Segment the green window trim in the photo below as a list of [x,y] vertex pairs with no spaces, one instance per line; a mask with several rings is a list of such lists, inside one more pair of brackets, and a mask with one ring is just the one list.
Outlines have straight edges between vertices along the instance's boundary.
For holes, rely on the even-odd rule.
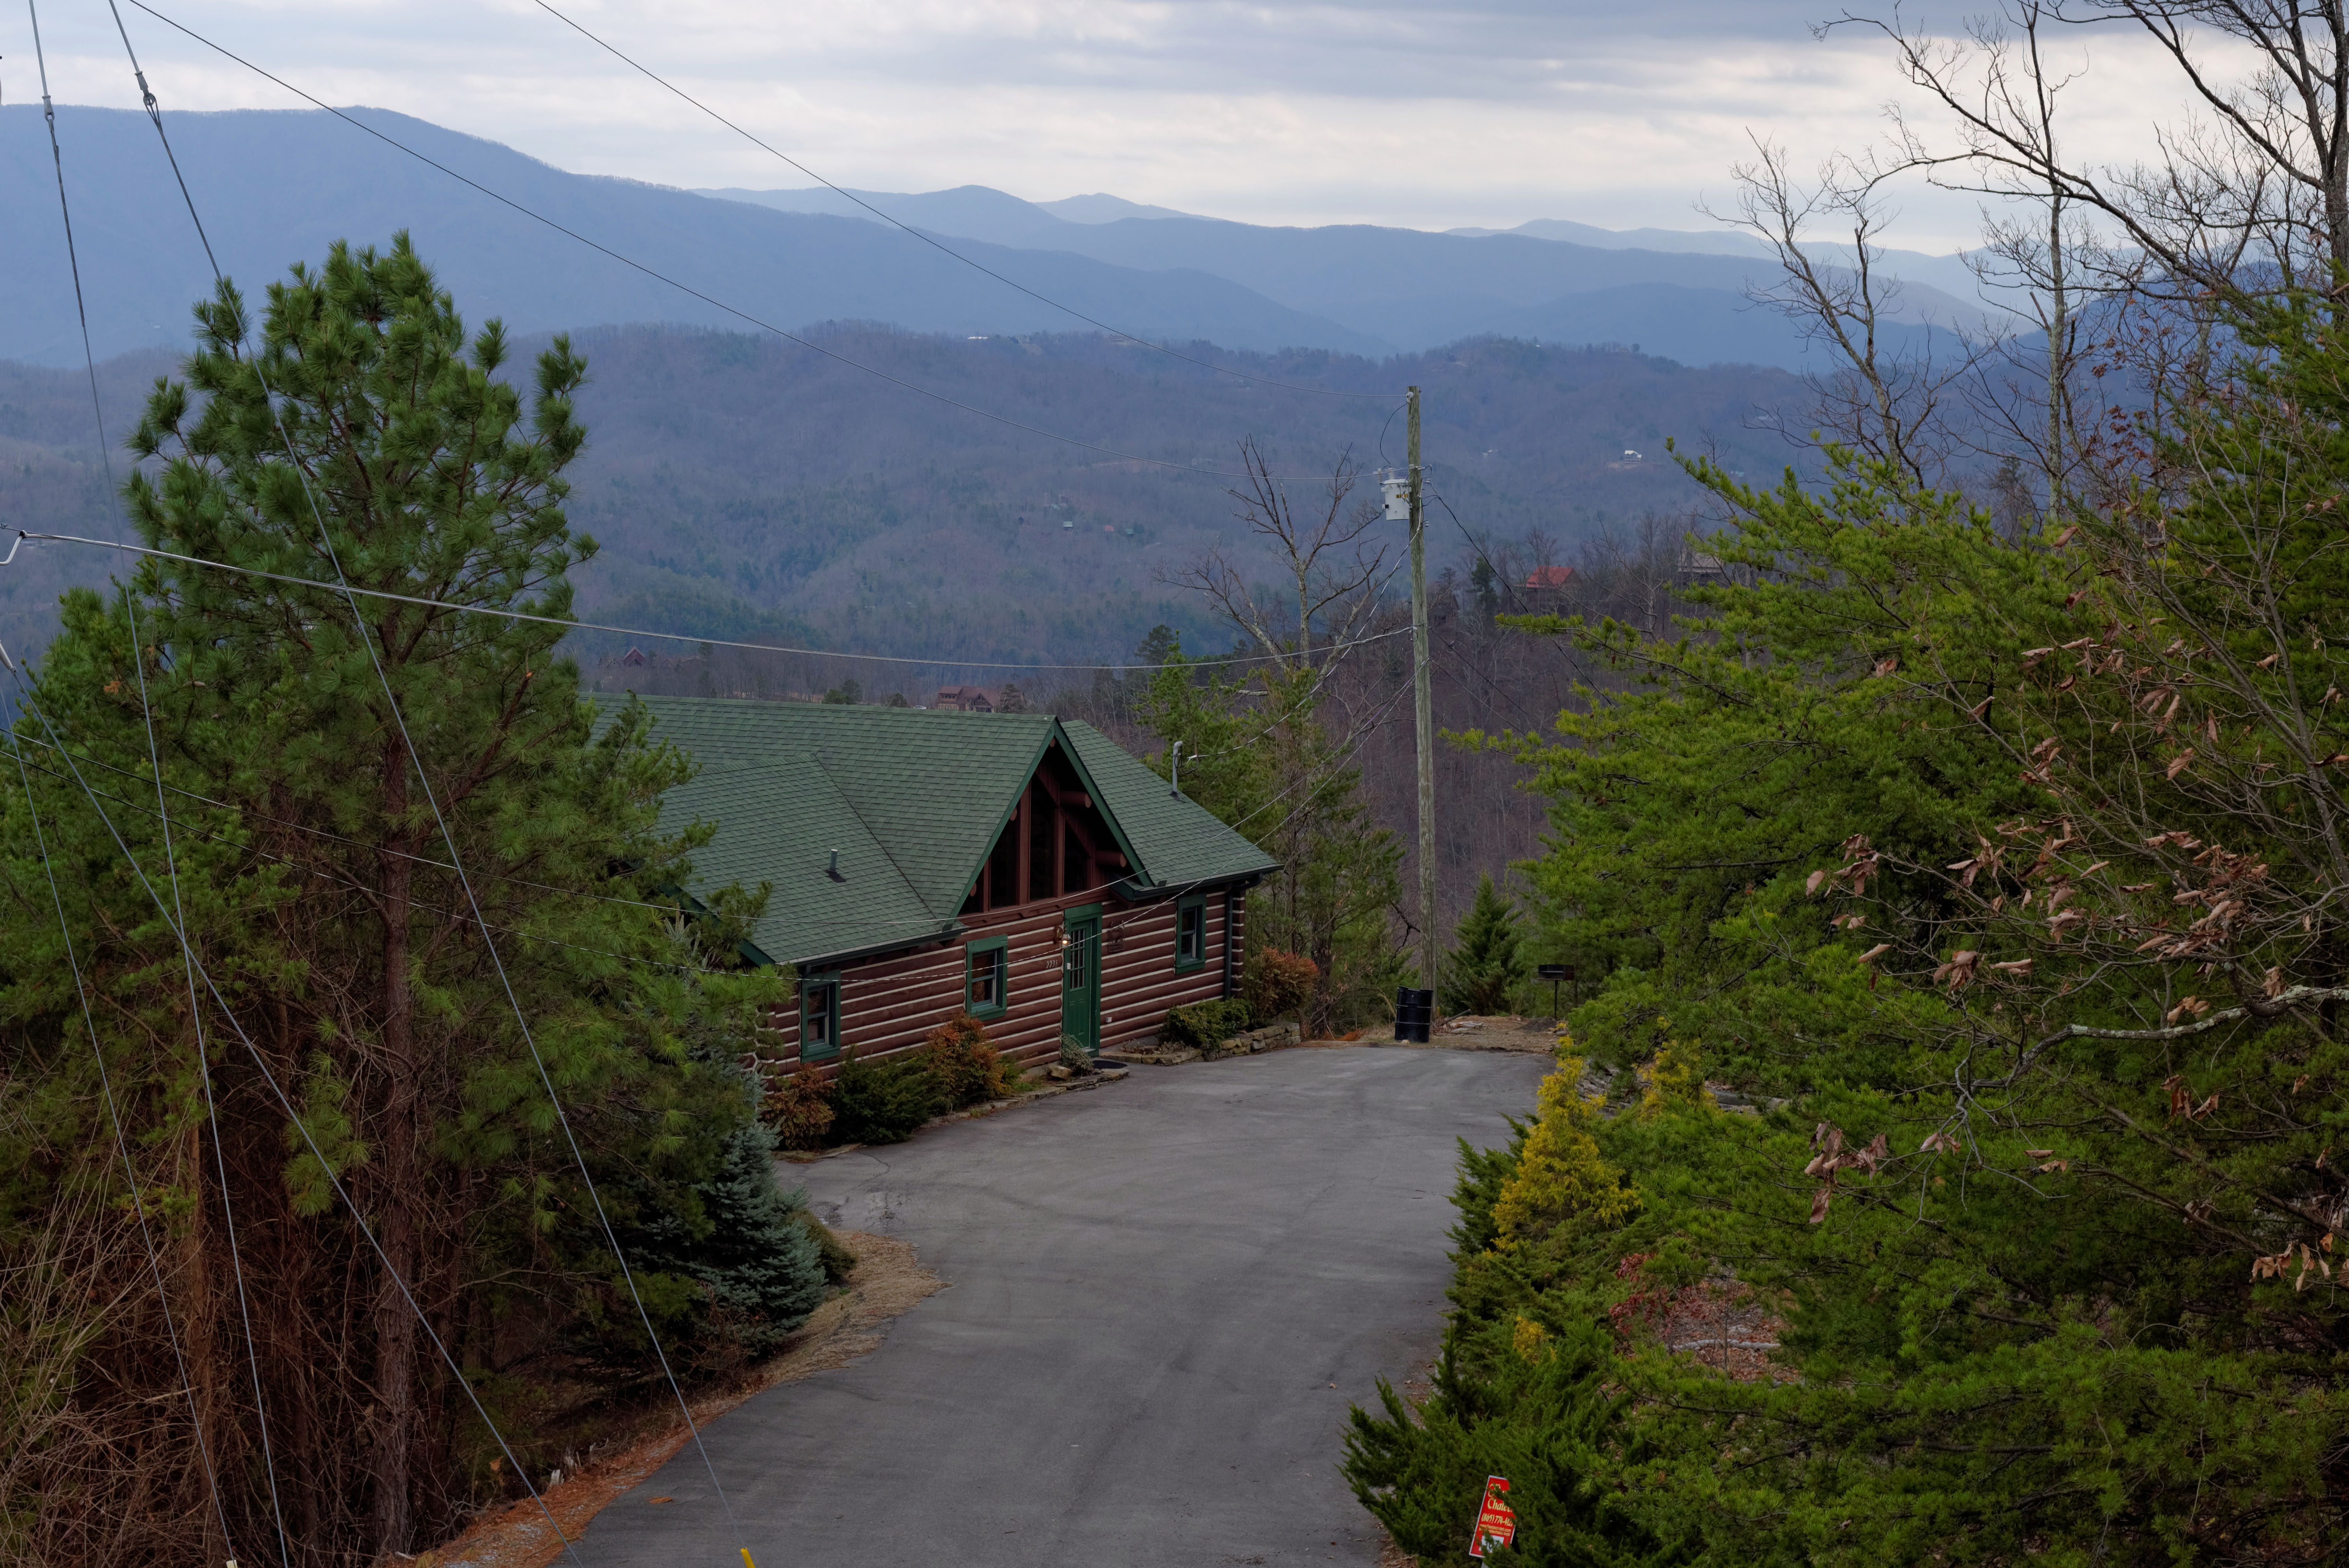
[[802,975],[800,985],[800,1055],[802,1062],[829,1060],[838,1056],[841,1049],[841,976],[836,973]]
[[1175,972],[1182,973],[1195,971],[1205,965],[1207,944],[1207,933],[1205,894],[1191,894],[1177,898],[1175,917]]
[[[973,941],[966,945],[965,1011],[974,1018],[997,1018],[1008,1012],[1009,960],[1007,937],[997,937]],[[982,1000],[978,993],[983,984],[989,992],[989,999]]]

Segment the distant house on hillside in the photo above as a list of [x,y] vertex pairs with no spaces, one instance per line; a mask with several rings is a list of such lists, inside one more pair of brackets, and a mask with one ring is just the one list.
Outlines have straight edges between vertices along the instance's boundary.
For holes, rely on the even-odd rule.
[[651,663],[650,657],[638,647],[631,646],[620,657],[618,662],[623,667],[636,668],[645,667]]
[[746,947],[757,961],[796,965],[799,996],[775,1021],[792,1069],[831,1070],[847,1048],[866,1061],[916,1047],[937,1025],[965,1012],[984,1022],[1008,1056],[1050,1057],[1066,1033],[1093,1050],[1158,1035],[1170,1006],[1236,994],[1245,942],[1243,892],[1277,863],[1090,726],[1053,716],[647,697],[657,733],[702,764],[700,775],[665,798],[663,823],[716,822],[714,839],[694,856],[697,888],[770,882],[772,895]]
[[934,705],[936,710],[980,713],[995,713],[999,706],[997,695],[984,688],[971,686],[952,686],[939,688]]
[[1546,565],[1534,567],[1522,584],[1527,608],[1537,614],[1554,611],[1559,606],[1577,580],[1576,570],[1570,566]]

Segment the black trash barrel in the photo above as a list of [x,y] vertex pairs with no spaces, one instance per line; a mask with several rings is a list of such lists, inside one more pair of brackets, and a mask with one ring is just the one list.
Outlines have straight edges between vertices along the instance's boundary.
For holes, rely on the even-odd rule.
[[1394,1038],[1396,1042],[1428,1043],[1435,998],[1433,990],[1399,987],[1396,1000]]

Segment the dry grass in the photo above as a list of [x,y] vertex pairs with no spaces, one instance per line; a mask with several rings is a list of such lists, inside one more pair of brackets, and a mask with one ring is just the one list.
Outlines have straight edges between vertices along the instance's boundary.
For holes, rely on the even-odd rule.
[[[864,1233],[836,1233],[858,1257],[845,1292],[824,1303],[780,1353],[738,1384],[691,1402],[693,1421],[702,1428],[758,1392],[848,1364],[879,1347],[878,1326],[943,1287],[946,1282],[921,1267],[909,1243]],[[640,1484],[683,1447],[689,1437],[682,1419],[666,1425],[543,1491],[544,1511],[526,1500],[479,1519],[458,1539],[416,1558],[419,1568],[545,1568],[563,1555],[563,1542],[585,1536],[594,1518],[625,1491]]]

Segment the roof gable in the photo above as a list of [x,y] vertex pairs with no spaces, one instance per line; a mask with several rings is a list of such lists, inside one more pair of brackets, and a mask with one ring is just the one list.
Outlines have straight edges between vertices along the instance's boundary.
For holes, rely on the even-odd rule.
[[[655,718],[654,738],[676,744],[700,766],[698,775],[664,798],[662,825],[672,831],[695,820],[717,824],[712,841],[695,856],[694,888],[771,882],[769,906],[751,932],[752,944],[773,959],[802,964],[951,937],[963,900],[1049,747],[1057,739],[1129,861],[1129,885],[1151,888],[1261,874],[1277,863],[1192,801],[1169,795],[1163,779],[1091,726],[1042,714],[989,714],[709,698],[640,698]],[[832,851],[839,851],[839,876],[831,875]]]

